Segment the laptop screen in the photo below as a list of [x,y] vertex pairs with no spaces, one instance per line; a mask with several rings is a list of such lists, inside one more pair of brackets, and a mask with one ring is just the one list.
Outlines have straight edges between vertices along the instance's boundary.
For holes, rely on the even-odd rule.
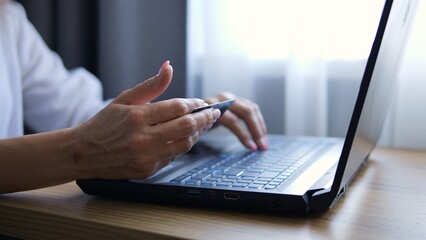
[[[358,96],[343,150],[342,158],[348,161],[340,161],[336,174],[333,189],[340,191],[346,187],[351,178],[367,158],[377,142],[381,132],[387,114],[387,110],[394,95],[394,91],[398,69],[404,50],[406,41],[414,15],[417,4],[417,0],[388,0],[385,4],[379,26],[366,67]],[[339,189],[335,189],[338,185]]]

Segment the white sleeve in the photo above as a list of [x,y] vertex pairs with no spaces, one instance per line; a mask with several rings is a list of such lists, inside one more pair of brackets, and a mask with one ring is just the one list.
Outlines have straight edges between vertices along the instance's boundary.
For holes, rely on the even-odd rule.
[[22,77],[24,120],[27,125],[36,131],[40,132],[75,126],[87,120],[107,104],[102,97],[102,87],[98,79],[86,70],[81,68],[69,71],[65,68],[62,61],[58,55],[49,49],[33,26],[27,19],[23,7],[19,5],[18,10],[20,14],[18,36],[18,52]]

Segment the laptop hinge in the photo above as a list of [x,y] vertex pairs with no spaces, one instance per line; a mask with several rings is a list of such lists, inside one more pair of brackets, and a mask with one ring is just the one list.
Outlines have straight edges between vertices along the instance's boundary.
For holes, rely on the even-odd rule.
[[333,202],[334,196],[331,191],[331,188],[321,188],[319,189],[313,189],[308,191],[310,210],[313,211],[321,211],[319,212],[325,211],[331,208]]

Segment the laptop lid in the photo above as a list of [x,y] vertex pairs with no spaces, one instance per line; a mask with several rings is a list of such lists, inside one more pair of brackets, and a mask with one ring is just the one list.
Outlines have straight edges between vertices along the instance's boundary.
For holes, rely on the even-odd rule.
[[331,197],[335,197],[334,202],[345,192],[350,182],[369,157],[369,155],[379,139],[388,109],[395,92],[396,79],[401,59],[405,48],[405,44],[408,36],[418,3],[417,0],[387,0],[384,7],[377,32],[365,70],[345,141],[341,157],[339,161],[331,190]]

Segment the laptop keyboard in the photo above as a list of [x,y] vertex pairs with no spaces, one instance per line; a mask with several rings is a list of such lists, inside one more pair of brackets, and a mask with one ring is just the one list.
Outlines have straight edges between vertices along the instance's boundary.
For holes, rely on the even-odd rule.
[[292,176],[296,171],[307,163],[312,157],[317,156],[327,148],[332,143],[328,143],[306,140],[301,141],[292,141],[288,143],[282,142],[270,146],[270,150],[262,152],[260,151],[253,152],[245,151],[234,154],[224,154],[213,158],[207,162],[171,180],[170,183],[194,186],[220,187],[231,188],[265,189],[272,190],[277,188],[286,180]]

